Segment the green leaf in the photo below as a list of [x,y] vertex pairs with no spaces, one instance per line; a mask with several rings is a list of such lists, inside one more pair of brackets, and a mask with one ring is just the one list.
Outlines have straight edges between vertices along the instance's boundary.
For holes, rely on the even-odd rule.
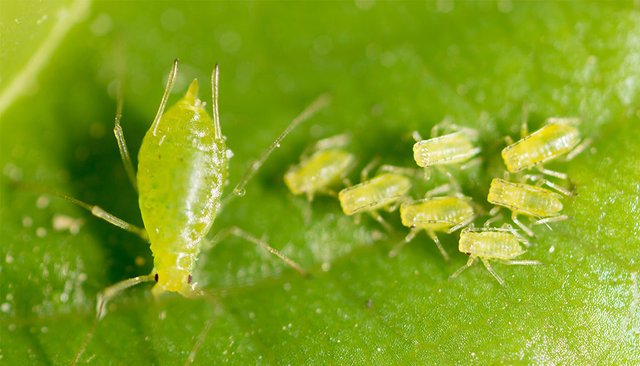
[[[246,197],[236,200],[220,214],[213,231],[235,224],[269,242],[312,272],[311,278],[302,278],[263,250],[232,238],[202,256],[194,279],[210,293],[211,300],[167,296],[155,301],[145,284],[114,298],[81,357],[79,364],[183,364],[195,348],[196,364],[348,364],[537,363],[634,364],[640,362],[640,198],[640,97],[640,12],[630,3],[579,3],[459,2],[397,3],[358,1],[351,3],[311,3],[95,2],[86,20],[70,30],[36,79],[36,92],[11,102],[0,120],[0,195],[0,362],[8,364],[70,364],[93,327],[95,296],[112,283],[151,271],[153,259],[146,243],[97,219],[68,202],[32,189],[35,185],[58,190],[101,207],[134,224],[141,225],[135,192],[129,185],[112,133],[117,80],[124,84],[123,126],[131,151],[135,152],[157,109],[172,60],[180,57],[179,77],[170,102],[176,101],[194,76],[201,79],[203,101],[210,98],[205,86],[214,63],[221,64],[220,102],[222,127],[233,153],[229,182],[236,183],[246,167],[308,103],[323,92],[331,92],[334,104],[291,134],[249,185]],[[387,256],[388,250],[406,234],[395,213],[384,214],[398,232],[388,234],[366,216],[359,224],[344,216],[334,197],[321,197],[310,203],[287,192],[281,177],[309,143],[339,133],[351,133],[362,166],[378,154],[385,163],[413,166],[410,132],[417,129],[424,135],[443,117],[480,130],[483,164],[469,172],[456,172],[466,193],[487,210],[486,195],[490,179],[504,172],[500,154],[505,134],[516,138],[525,104],[530,110],[530,128],[538,128],[548,116],[580,116],[583,135],[595,139],[592,147],[572,161],[549,164],[549,168],[567,172],[579,195],[564,200],[570,220],[535,229],[536,241],[522,258],[542,261],[544,266],[493,266],[508,284],[503,288],[479,265],[451,281],[447,278],[468,259],[456,250],[458,234],[441,237],[453,260],[446,263],[423,233],[394,259]],[[26,60],[16,43],[32,46],[25,31],[3,30],[1,87],[17,76]]]

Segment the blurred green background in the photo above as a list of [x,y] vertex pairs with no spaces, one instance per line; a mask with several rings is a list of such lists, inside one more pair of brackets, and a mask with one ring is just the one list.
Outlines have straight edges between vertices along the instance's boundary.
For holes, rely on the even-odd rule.
[[[179,78],[170,102],[178,99],[193,78],[201,79],[203,100],[210,100],[208,78],[216,61],[221,67],[220,103],[222,127],[233,153],[230,182],[235,183],[246,167],[311,100],[328,91],[333,97],[332,105],[291,134],[250,184],[246,195],[220,213],[213,231],[235,224],[265,239],[314,273],[306,280],[250,244],[232,238],[201,257],[194,279],[217,298],[217,304],[170,295],[155,302],[145,284],[116,298],[81,358],[79,364],[183,364],[200,339],[195,364],[557,364],[632,364],[640,362],[640,292],[637,273],[640,266],[640,127],[640,12],[636,3],[624,2],[376,2],[139,2],[3,1],[0,6],[0,363],[14,365],[70,364],[92,326],[96,293],[117,281],[147,272],[153,267],[149,246],[134,236],[102,222],[64,200],[16,187],[14,180],[38,184],[98,205],[126,220],[141,225],[135,192],[128,183],[112,133],[117,81],[123,83],[125,135],[134,155],[157,109],[172,61],[180,57]],[[480,131],[484,163],[467,173],[456,172],[467,194],[488,209],[485,199],[490,178],[503,175],[499,152],[505,135],[517,137],[523,106],[529,105],[531,129],[539,127],[548,116],[580,116],[582,134],[595,138],[594,146],[573,161],[548,166],[569,173],[579,195],[564,201],[571,220],[536,229],[537,238],[523,258],[543,261],[540,267],[494,266],[508,284],[503,288],[479,265],[450,282],[447,277],[468,259],[456,250],[457,234],[441,237],[453,260],[447,264],[423,233],[393,260],[386,252],[405,235],[396,213],[385,215],[398,232],[388,234],[366,216],[359,225],[343,215],[335,198],[323,197],[310,203],[287,192],[281,177],[309,143],[341,132],[354,135],[350,149],[360,158],[360,167],[377,155],[386,163],[412,166],[410,131],[419,130],[423,134],[445,117]]]

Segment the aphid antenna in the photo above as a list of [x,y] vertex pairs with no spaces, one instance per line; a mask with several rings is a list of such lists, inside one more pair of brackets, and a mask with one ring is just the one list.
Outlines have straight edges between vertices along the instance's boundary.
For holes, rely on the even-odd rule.
[[587,138],[566,155],[565,159],[563,160],[567,161],[571,160],[588,148],[593,142],[593,138]]
[[368,179],[371,172],[375,167],[377,165],[378,165],[381,159],[380,156],[375,156],[362,170],[360,176],[360,181],[363,182],[367,180]]
[[423,139],[419,132],[416,130],[411,133],[412,138],[417,142],[422,141]]
[[523,105],[522,109],[522,113],[520,129],[520,134],[521,138],[523,138],[529,135],[528,126],[528,122],[530,111],[530,104],[526,101]]
[[223,199],[221,207],[225,206],[236,197],[244,195],[246,186],[275,149],[279,147],[283,139],[294,129],[303,122],[307,120],[329,104],[331,99],[328,94],[323,94],[316,99],[296,117],[291,122],[271,144],[262,153],[258,159],[252,162],[238,183],[234,188],[231,194]]
[[469,268],[475,263],[476,259],[474,256],[470,256],[466,264],[454,272],[454,273],[449,276],[449,280],[452,280],[459,276],[459,275],[467,269]]
[[392,258],[397,256],[397,255],[404,246],[413,240],[419,231],[419,229],[413,228],[410,231],[403,240],[399,242],[389,251],[388,256]]
[[160,105],[157,112],[151,127],[154,137],[156,134],[158,125],[167,103],[170,94],[176,79],[178,68],[179,60],[176,58],[174,61],[172,68],[170,72]]
[[116,113],[113,131],[117,142],[121,158],[128,178],[134,189],[137,193],[137,184],[136,175],[124,135],[120,122],[122,117],[123,103],[123,98],[122,85],[121,81],[117,81],[117,102]]
[[217,62],[211,75],[212,97],[212,108],[214,124],[215,134],[215,139],[218,140],[224,139],[223,138],[219,116],[219,65]]
[[582,121],[580,117],[550,117],[544,122],[547,124],[560,124],[576,126],[580,125]]

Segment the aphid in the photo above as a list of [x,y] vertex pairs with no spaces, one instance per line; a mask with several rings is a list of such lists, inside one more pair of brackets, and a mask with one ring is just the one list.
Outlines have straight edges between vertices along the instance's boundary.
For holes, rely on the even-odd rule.
[[473,208],[470,203],[471,199],[468,197],[434,197],[416,201],[402,203],[400,207],[400,213],[402,224],[407,227],[411,228],[411,230],[404,240],[397,245],[390,251],[389,256],[394,257],[402,247],[409,242],[423,229],[435,243],[445,260],[449,260],[449,257],[439,240],[436,232],[452,233],[465,226],[471,223],[475,216]]
[[519,234],[510,225],[503,225],[503,228],[466,228],[461,232],[459,242],[459,251],[471,256],[466,264],[450,276],[450,278],[455,278],[466,269],[470,267],[479,259],[499,283],[504,286],[505,282],[497,274],[493,269],[490,263],[491,260],[499,261],[508,265],[537,265],[542,264],[538,261],[532,260],[513,260],[526,252],[522,248],[521,244],[528,246],[527,240]]
[[[198,99],[198,83],[195,79],[189,87],[186,95],[165,112],[165,107],[177,74],[178,61],[175,60],[158,111],[150,128],[144,137],[138,156],[138,174],[134,175],[131,161],[119,122],[121,115],[121,99],[119,103],[114,130],[124,164],[139,194],[139,204],[145,229],[134,226],[106,212],[99,207],[69,198],[73,202],[89,210],[94,215],[110,223],[136,234],[149,241],[154,258],[154,268],[150,274],[125,280],[108,287],[97,296],[97,319],[102,318],[106,311],[106,304],[123,290],[142,282],[155,281],[152,292],[156,297],[166,292],[176,292],[188,297],[201,295],[191,275],[200,250],[210,244],[206,236],[221,206],[229,200],[222,201],[222,193],[227,180],[228,161],[230,156],[220,126],[218,110],[218,69],[217,64],[212,75],[213,109],[213,119],[204,108],[205,104]],[[235,188],[233,194],[238,195],[269,155],[292,129],[328,103],[328,97],[322,95],[295,119],[250,168]],[[219,232],[214,241],[219,241],[230,235],[234,235],[258,245],[276,256],[299,272],[305,273],[299,265],[262,241],[236,227]],[[78,360],[91,336],[89,334],[76,358]]]
[[[450,172],[441,167],[448,165],[460,165],[468,161],[480,152],[480,148],[474,146],[473,142],[477,137],[477,133],[475,130],[454,125],[445,120],[445,121],[432,127],[431,138],[427,140],[423,140],[417,131],[412,134],[416,142],[413,147],[414,160],[418,166],[425,168],[425,173],[428,177],[431,167],[435,167],[448,177],[454,187],[458,187],[457,183]],[[438,135],[441,128],[453,132],[442,135]],[[467,168],[468,164],[462,166],[462,168]]]
[[581,122],[579,118],[549,118],[543,127],[529,135],[525,116],[521,129],[521,139],[514,143],[507,137],[509,145],[503,149],[501,154],[508,171],[514,173],[527,169],[536,168],[542,173],[562,179],[567,179],[566,174],[545,169],[541,166],[546,162],[566,155],[564,160],[570,160],[583,151],[591,142],[590,138],[580,143],[580,132],[575,126]]
[[563,208],[560,195],[544,188],[527,184],[510,182],[499,178],[494,178],[491,183],[487,200],[492,204],[509,208],[512,212],[512,221],[530,236],[534,235],[531,229],[518,220],[517,217],[520,214],[536,218],[534,225],[536,225],[565,220],[568,216],[560,214]]
[[310,155],[306,152],[301,158],[301,162],[297,165],[291,167],[284,176],[285,183],[291,192],[296,195],[302,194],[306,194],[308,200],[311,202],[316,194],[324,194],[335,195],[337,194],[333,189],[345,180],[347,175],[354,166],[356,162],[355,156],[342,148],[348,143],[349,139],[348,135],[340,135],[321,140],[316,143],[311,150]]
[[392,231],[392,229],[379,213],[378,209],[384,209],[390,212],[396,209],[401,202],[406,199],[408,193],[412,186],[410,179],[402,174],[394,173],[383,173],[369,180],[365,179],[372,164],[370,164],[363,170],[362,177],[362,182],[353,186],[342,189],[339,193],[338,196],[343,212],[349,216],[363,213],[367,213],[384,226],[388,231]]
[[[210,242],[205,238],[223,203],[222,192],[227,180],[228,154],[218,115],[218,66],[212,75],[213,103],[213,120],[204,108],[205,104],[198,99],[198,82],[194,79],[185,95],[164,113],[165,107],[176,77],[178,65],[177,59],[171,71],[157,114],[142,142],[138,156],[138,170],[134,184],[138,191],[140,208],[145,229],[134,226],[106,212],[99,207],[90,205],[70,197],[64,197],[89,210],[94,215],[108,222],[140,236],[150,242],[154,260],[154,269],[150,274],[125,280],[107,288],[98,296],[97,313],[98,318],[103,317],[106,303],[122,290],[145,281],[156,281],[152,291],[157,297],[165,292],[177,292],[187,297],[198,295],[191,273],[200,250]],[[234,190],[234,194],[238,195],[266,158],[295,126],[328,103],[327,97],[323,96],[310,105],[272,144],[250,168]],[[233,234],[263,247],[298,271],[303,272],[300,266],[263,242],[238,228],[234,227],[218,234],[217,240]],[[114,131],[126,170],[134,172],[120,125],[121,109],[119,104]]]

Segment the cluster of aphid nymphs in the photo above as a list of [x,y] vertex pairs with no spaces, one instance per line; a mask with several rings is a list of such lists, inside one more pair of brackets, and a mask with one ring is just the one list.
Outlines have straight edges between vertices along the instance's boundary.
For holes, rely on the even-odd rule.
[[[490,185],[487,201],[494,206],[482,228],[474,228],[474,221],[487,212],[462,193],[458,182],[448,169],[452,165],[463,171],[479,162],[481,149],[477,145],[478,134],[476,130],[455,125],[445,121],[433,127],[430,138],[424,140],[418,132],[414,132],[413,156],[417,166],[424,169],[424,174],[416,174],[417,167],[381,166],[373,178],[368,177],[376,162],[372,162],[363,169],[360,183],[353,185],[346,179],[356,163],[356,157],[346,150],[348,137],[343,135],[321,140],[303,154],[300,163],[290,168],[283,179],[293,194],[305,194],[310,201],[318,194],[336,195],[345,215],[360,217],[363,212],[371,216],[388,230],[393,231],[379,211],[383,210],[391,212],[399,208],[402,225],[410,229],[406,237],[389,252],[389,256],[394,256],[421,231],[425,231],[435,244],[445,260],[449,260],[449,255],[439,240],[438,233],[451,234],[461,229],[459,240],[459,251],[469,255],[468,263],[450,276],[455,278],[464,270],[480,260],[501,285],[505,283],[491,267],[490,260],[513,265],[541,264],[533,260],[516,260],[530,244],[525,236],[534,236],[534,232],[517,217],[521,215],[532,219],[534,226],[568,219],[563,213],[562,195],[571,196],[572,192],[560,184],[549,181],[548,176],[565,181],[569,179],[565,174],[543,168],[544,163],[559,158],[572,159],[590,143],[589,139],[581,142],[577,125],[580,120],[573,118],[549,118],[539,130],[529,134],[524,120],[521,130],[521,139],[514,142],[507,136],[507,146],[501,151],[506,170],[503,178],[494,178]],[[432,168],[443,175],[449,183],[431,189],[420,199],[411,198],[410,193],[419,176],[421,185],[430,180]],[[491,226],[503,218],[499,211],[502,206],[512,211],[511,219],[519,230],[506,223],[499,227]]]

